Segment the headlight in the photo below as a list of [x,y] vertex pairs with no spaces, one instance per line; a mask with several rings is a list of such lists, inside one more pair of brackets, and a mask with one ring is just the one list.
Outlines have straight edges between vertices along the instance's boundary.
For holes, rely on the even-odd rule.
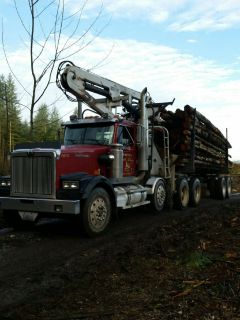
[[101,163],[107,163],[111,164],[114,159],[115,158],[113,154],[103,154],[98,157],[100,158],[98,158]]
[[63,189],[79,189],[79,181],[63,181],[63,185],[62,183]]
[[10,187],[11,183],[9,179],[5,179],[7,180],[0,180],[0,187]]

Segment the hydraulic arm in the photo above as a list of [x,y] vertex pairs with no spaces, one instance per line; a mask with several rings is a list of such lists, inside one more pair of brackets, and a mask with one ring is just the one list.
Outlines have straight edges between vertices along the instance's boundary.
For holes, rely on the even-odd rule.
[[[57,84],[65,93],[69,92],[75,96],[77,100],[83,101],[90,107],[102,116],[107,116],[111,118],[114,116],[112,109],[117,107],[122,106],[130,113],[134,115],[140,107],[141,93],[119,84],[115,82],[90,72],[82,68],[76,66],[69,62],[64,62],[59,65],[57,77]],[[101,98],[95,98],[88,92],[91,92],[101,96]]]

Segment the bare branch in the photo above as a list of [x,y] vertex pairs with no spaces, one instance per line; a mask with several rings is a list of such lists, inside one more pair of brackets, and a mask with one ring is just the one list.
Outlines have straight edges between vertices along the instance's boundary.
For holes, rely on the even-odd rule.
[[[36,87],[37,89],[36,77],[34,67],[33,47],[34,41],[35,23],[34,8],[35,10],[34,6],[37,2],[37,0],[34,4],[33,0],[30,0],[29,0],[31,15],[31,29],[30,48],[30,54],[31,68],[31,72],[33,80],[31,106],[30,115],[30,119],[31,135],[32,137],[33,131],[33,115],[34,107],[36,103],[35,101],[36,95]],[[31,5],[30,2],[31,1]]]
[[[17,15],[22,26],[29,38],[30,68],[32,78],[31,89],[31,95],[17,78],[10,66],[4,45],[3,32],[2,33],[2,41],[5,58],[12,74],[22,88],[31,98],[31,104],[30,109],[26,106],[30,111],[30,121],[31,133],[33,133],[33,120],[34,110],[38,102],[42,99],[48,88],[52,83],[51,81],[56,63],[61,60],[71,57],[90,45],[99,35],[109,22],[104,27],[99,30],[95,27],[101,16],[103,11],[103,2],[95,18],[89,24],[86,30],[79,35],[78,32],[82,18],[82,16],[88,0],[84,0],[83,4],[79,10],[68,16],[65,11],[65,0],[49,0],[45,1],[35,0],[24,0],[28,2],[31,23],[29,29],[27,23],[21,14],[21,10],[17,3],[17,0],[13,0]],[[50,27],[45,27],[42,17],[45,17],[47,11],[52,5],[54,9],[54,15]],[[51,49],[51,53],[53,50],[52,58],[47,61],[43,60],[43,53],[47,51],[47,46],[53,38],[54,45]],[[111,53],[113,49],[114,44],[110,50],[103,59],[96,64],[92,69],[101,66]],[[38,74],[36,67],[41,61],[44,66]],[[63,34],[66,29],[68,35],[64,39]],[[90,38],[85,38],[92,29]],[[41,38],[37,37],[37,31],[40,31]],[[52,104],[59,100],[61,98],[57,98]]]
[[86,6],[86,5],[88,2],[88,0],[85,0],[85,1],[80,9],[75,12],[74,13],[70,15],[63,19],[65,20],[63,21],[67,20],[71,20],[70,23],[70,24],[69,23],[66,27],[70,25],[71,24],[72,20],[73,20],[72,18],[80,13],[79,17],[77,18],[80,19],[81,19],[83,11]]
[[[45,67],[43,71],[38,80],[38,82],[41,80],[51,66],[51,69],[53,69],[55,65],[56,62],[60,60],[64,60],[69,58],[78,53],[82,50],[84,49],[92,43],[102,32],[110,22],[110,19],[103,27],[103,28],[98,31],[98,33],[82,46],[77,50],[76,50],[70,54],[63,57],[60,57],[61,54],[68,49],[75,45],[80,41],[84,39],[84,38],[94,25],[99,18],[101,14],[101,12],[100,11],[98,15],[93,22],[86,31],[82,34],[80,38],[79,38],[73,43],[66,48],[63,48],[59,51],[58,52],[54,59],[51,60]],[[112,48],[107,56],[103,61],[106,60],[108,56],[109,56],[113,49],[114,48]],[[100,62],[101,64],[102,62],[102,61]]]
[[37,18],[43,14],[49,7],[51,7],[52,4],[55,3],[55,0],[53,0],[45,7],[44,7],[42,11],[39,11],[41,12],[37,14],[39,15],[36,15],[36,19]]
[[[64,96],[64,94],[60,94],[60,96],[55,99],[51,104],[48,104],[49,108],[50,107],[56,104],[57,102],[62,101],[62,99]],[[52,84],[54,83],[49,83]]]
[[29,110],[30,112],[30,108],[26,105],[23,104],[18,101],[17,104],[21,106],[22,106],[21,110],[25,109],[25,108]]
[[[42,48],[37,56],[35,57],[34,62],[39,59],[39,58],[42,54],[52,33],[56,34],[56,30],[58,19],[58,13],[60,6],[60,0],[58,3],[57,12],[55,16],[55,20],[54,25],[50,31],[49,32],[47,36],[45,35],[40,18],[40,14],[37,15],[37,18],[43,34],[45,38],[44,42],[42,46]],[[42,77],[40,75],[38,83]],[[52,1],[49,5],[53,3],[56,1]],[[45,12],[44,11],[43,9],[41,13]],[[48,5],[45,9],[48,7],[49,7]],[[55,50],[56,52],[56,47]]]
[[25,25],[21,15],[20,14],[17,4],[16,5],[16,0],[14,0],[14,6],[19,19],[24,29],[29,36],[30,36],[30,32],[29,31]]
[[17,82],[28,95],[31,96],[31,95],[22,84],[22,82],[18,79],[9,62],[8,57],[6,53],[5,47],[4,36],[4,32],[3,21],[2,24],[2,44],[4,56],[10,71],[14,78]]
[[[78,10],[78,14],[80,11],[80,14],[78,18],[78,21],[73,31],[66,41],[64,45],[63,44],[63,48],[66,47],[66,46],[70,39],[72,39],[76,33],[80,24],[81,19],[83,11],[88,1],[89,0],[86,0],[79,11]],[[64,20],[66,20],[73,17],[76,14],[72,14],[74,15],[69,16]],[[71,22],[66,26],[67,29],[68,27],[71,23]]]
[[31,69],[32,77],[33,75],[34,84],[35,86],[36,82],[36,77],[34,69],[34,65],[33,48],[34,36],[35,28],[35,24],[34,7],[35,3],[37,3],[37,0],[34,4],[33,1],[34,0],[31,0],[31,23],[32,21],[31,27],[30,50]]
[[39,102],[38,101],[42,98],[46,91],[50,83],[54,67],[55,63],[53,63],[53,64],[50,71],[49,75],[48,80],[43,90],[42,91],[42,92],[39,96],[35,101],[35,104]]
[[[79,38],[68,46],[63,46],[60,52],[59,51],[59,55],[64,51],[65,51],[69,49],[80,42],[89,32],[93,27],[99,19],[102,13],[103,7],[103,3],[101,6],[100,12],[99,10],[98,14],[94,20],[85,31]],[[78,52],[81,50],[77,51]],[[62,59],[64,59],[63,57]]]
[[[64,12],[64,0],[63,1],[63,5],[61,13],[60,24],[60,29],[58,33],[57,33],[56,28],[57,30],[58,15],[59,17],[60,0],[58,2],[57,12],[55,18],[54,26],[55,52],[54,57],[45,67],[43,71],[39,77],[37,81],[38,84],[49,69],[50,69],[49,77],[45,88],[43,89],[42,93],[37,100],[37,102],[38,102],[46,91],[49,84],[51,80],[52,73],[56,62],[59,49],[60,39],[61,39],[63,22]],[[56,35],[57,34],[58,34],[57,38]]]
[[92,71],[93,71],[93,70],[98,68],[102,66],[103,66],[103,62],[106,61],[112,52],[115,46],[115,44],[113,44],[111,48],[105,57],[91,68],[87,70]]
[[56,52],[56,41],[57,43],[56,39],[57,27],[59,12],[60,8],[60,0],[58,0],[57,10],[56,12],[54,24],[54,32],[53,30],[54,38],[55,50]]
[[[33,62],[37,62],[35,61],[38,60],[42,54],[46,46],[51,34],[51,30],[48,35],[49,36],[45,36],[45,39],[40,51],[39,51],[38,55],[34,58]],[[39,24],[41,24],[40,21]]]
[[[25,25],[21,15],[19,11],[18,7],[16,3],[16,0],[14,0],[14,6],[17,13],[19,19],[21,23],[21,24],[28,35],[30,39],[31,38],[31,34],[30,32]],[[39,42],[34,39],[34,41],[37,45],[41,46],[41,44]],[[28,0],[29,4],[29,8],[30,6],[30,4],[29,0]]]
[[[94,36],[87,42],[77,50],[76,50],[70,54],[60,58],[62,59],[60,60],[64,60],[68,59],[81,51],[87,47],[92,43],[93,43],[95,39],[99,36],[109,23],[109,22],[107,23],[97,32],[95,36]],[[78,42],[77,40],[76,42]]]

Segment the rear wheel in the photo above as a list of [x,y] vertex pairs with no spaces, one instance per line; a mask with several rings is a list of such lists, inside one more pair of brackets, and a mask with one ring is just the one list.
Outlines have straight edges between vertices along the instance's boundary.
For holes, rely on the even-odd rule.
[[82,218],[82,222],[84,230],[88,236],[93,237],[101,234],[105,231],[108,226],[110,222],[112,212],[112,208],[110,199],[108,194],[106,190],[102,188],[95,188],[85,202],[83,206]]
[[176,191],[174,199],[174,203],[176,208],[181,210],[187,207],[189,202],[189,186],[188,182],[186,178],[178,178],[176,182]]
[[166,189],[166,198],[165,203],[164,205],[167,210],[171,210],[173,207],[173,199],[172,184],[170,179],[168,179],[165,181]]
[[218,181],[217,179],[216,182],[216,191],[217,199],[224,200],[226,198],[227,192],[227,185],[225,177],[219,177]]
[[230,177],[226,177],[226,197],[229,198],[231,197],[232,191],[232,182]]
[[157,213],[161,212],[164,206],[166,198],[166,189],[164,181],[160,179],[161,180],[158,180],[155,186],[153,195],[151,197],[150,202],[151,200],[151,205],[155,213]]
[[189,204],[194,207],[198,206],[199,203],[201,199],[201,183],[199,179],[197,178],[193,178],[190,180],[189,187]]

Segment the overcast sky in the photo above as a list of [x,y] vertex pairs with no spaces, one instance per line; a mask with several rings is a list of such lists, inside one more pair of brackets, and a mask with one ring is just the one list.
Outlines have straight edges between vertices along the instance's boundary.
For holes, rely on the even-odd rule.
[[[146,86],[155,102],[176,100],[171,110],[184,107],[184,105],[189,104],[207,117],[225,134],[227,127],[230,142],[233,147],[230,152],[234,160],[240,160],[239,126],[240,116],[239,104],[240,100],[240,43],[239,39],[240,23],[240,0],[234,0],[120,0],[116,1],[108,0],[88,0],[82,12],[78,34],[85,32],[100,12],[100,16],[88,33],[84,43],[91,39],[91,43],[77,55],[70,58],[76,64],[103,76],[140,91]],[[26,88],[30,88],[31,80],[29,69],[29,59],[27,45],[28,39],[16,14],[12,0],[0,0],[0,13],[3,23],[5,48],[12,67],[21,83]],[[63,97],[55,104],[65,120],[76,106]],[[65,8],[66,14],[71,14],[82,8],[84,2],[79,0],[65,0]],[[20,7],[20,13],[27,25],[29,20],[27,0],[16,0]],[[54,83],[42,102],[51,103],[59,96],[59,92]],[[1,45],[0,55],[1,61],[1,68],[0,73],[6,75],[10,72],[5,62]],[[23,88],[18,84],[19,95],[25,104],[29,103],[29,98]],[[49,11],[43,26],[49,26],[53,18],[53,10]],[[41,61],[47,61],[52,49],[51,42]],[[70,31],[67,27],[63,36],[67,37]],[[51,0],[40,0],[46,5]],[[38,42],[44,39],[40,32]],[[27,114],[23,109],[23,116],[26,118]],[[71,20],[77,19],[75,14]]]

